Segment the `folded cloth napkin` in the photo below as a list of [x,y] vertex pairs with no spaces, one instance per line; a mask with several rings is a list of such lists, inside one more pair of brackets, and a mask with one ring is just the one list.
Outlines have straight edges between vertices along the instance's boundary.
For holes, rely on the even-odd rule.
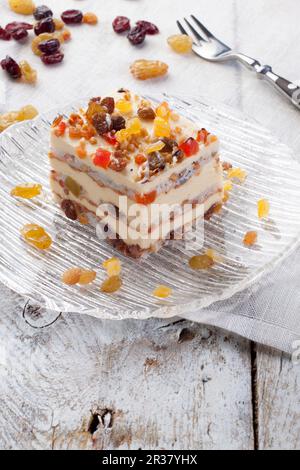
[[220,327],[236,333],[253,341],[267,345],[291,354],[296,353],[300,348],[300,249],[298,249],[270,274],[249,288],[237,294],[225,301],[216,302],[207,308],[189,313],[184,317],[190,320]]

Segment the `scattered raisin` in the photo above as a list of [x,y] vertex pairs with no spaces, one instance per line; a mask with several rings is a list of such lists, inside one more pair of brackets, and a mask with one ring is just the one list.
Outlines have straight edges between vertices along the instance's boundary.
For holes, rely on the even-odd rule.
[[21,41],[27,38],[28,36],[28,31],[25,29],[21,28],[12,32],[11,35],[13,38],[14,39],[18,41]]
[[19,29],[21,29],[32,30],[34,26],[28,23],[24,22],[13,21],[15,22],[8,23],[5,28],[6,31],[10,33],[11,33]]
[[82,23],[83,19],[83,15],[81,11],[79,10],[74,9],[70,9],[63,12],[61,16],[62,20],[67,24],[78,24]]
[[145,80],[162,76],[166,75],[168,71],[168,65],[163,62],[156,60],[149,60],[141,59],[135,61],[130,67],[131,72],[135,78],[141,80]]
[[7,57],[5,59],[1,61],[1,65],[2,69],[6,71],[12,79],[19,79],[21,76],[22,75],[21,70],[19,66],[16,61],[9,56],[5,56]]
[[116,115],[112,115],[114,116],[111,116],[112,124],[112,129],[116,131],[118,131],[122,129],[126,128],[126,122],[123,116]]
[[119,290],[122,286],[122,281],[120,277],[118,276],[113,276],[108,278],[102,283],[101,287],[101,291],[107,293],[113,293]]
[[177,158],[176,159],[178,163],[182,161],[184,158],[184,152],[180,149],[179,149],[175,151],[172,155],[173,158]]
[[140,119],[147,120],[154,120],[156,116],[155,113],[155,112],[151,107],[145,108],[147,107],[141,107],[143,108],[139,108],[137,113]]
[[1,27],[0,28],[0,39],[8,41],[11,39],[11,35],[9,31],[7,31]]
[[114,20],[112,24],[114,31],[119,34],[129,30],[130,28],[130,21],[127,17],[123,16],[117,16]]
[[41,58],[44,64],[47,65],[52,65],[57,64],[62,62],[64,58],[64,54],[60,52],[57,52],[57,53],[49,55],[44,54]]
[[107,97],[103,99],[102,98],[101,105],[106,108],[108,113],[111,114],[114,112],[115,107],[115,103],[114,98],[110,97]]
[[93,116],[92,121],[95,128],[98,134],[101,135],[105,134],[111,130],[111,119],[109,114],[105,113],[98,113]]
[[162,138],[161,140],[165,145],[162,150],[163,152],[172,153],[175,147],[177,147],[177,143],[176,140],[168,138],[164,137],[166,138]]
[[141,26],[136,26],[128,33],[127,37],[131,44],[136,45],[142,44],[144,42],[146,35],[146,34],[144,30]]
[[196,270],[207,269],[213,266],[214,265],[214,261],[211,257],[206,254],[202,254],[204,255],[199,255],[192,257],[189,261],[189,265],[192,269]]
[[150,171],[153,173],[159,172],[159,171],[164,169],[166,165],[164,158],[161,156],[159,152],[154,152],[150,154],[149,154],[148,158],[149,166]]
[[52,18],[53,17],[47,17],[38,22],[35,26],[34,29],[35,34],[38,36],[41,34],[46,33],[53,33],[55,30],[55,24]]
[[160,33],[158,27],[154,24],[148,21],[141,20],[136,23],[136,25],[141,28],[146,33],[144,34],[153,35]]
[[36,8],[33,14],[34,18],[38,21],[48,17],[52,17],[53,15],[53,13],[50,8],[45,5],[41,5]]
[[56,53],[59,49],[60,47],[60,43],[58,39],[52,39],[41,42],[38,46],[39,50],[44,54],[49,55]]
[[77,214],[76,207],[73,201],[69,200],[70,199],[66,199],[62,201],[61,206],[62,210],[63,210],[67,218],[71,219],[72,220],[76,220],[77,218]]
[[63,273],[62,278],[61,278],[63,283],[67,285],[75,285],[79,282],[81,275],[82,271],[80,268],[76,267],[69,269]]

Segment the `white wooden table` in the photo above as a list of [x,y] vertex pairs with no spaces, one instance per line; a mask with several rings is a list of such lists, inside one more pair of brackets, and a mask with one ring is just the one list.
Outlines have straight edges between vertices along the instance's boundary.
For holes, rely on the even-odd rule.
[[[299,367],[294,366],[288,357],[227,333],[186,321],[168,322],[162,320],[110,322],[77,315],[62,315],[51,325],[55,318],[52,314],[25,305],[25,300],[1,285],[0,290],[0,449],[78,449],[300,449]],[[274,67],[275,71],[295,80],[300,79],[299,52],[299,25],[300,3],[293,0],[246,1],[242,0],[113,0],[69,0],[67,5],[97,12],[101,21],[97,28],[84,26],[73,30],[75,40],[65,47],[66,63],[58,68],[46,69],[30,52],[29,46],[21,47],[12,43],[0,43],[1,58],[8,52],[16,58],[28,58],[39,69],[40,83],[35,87],[7,82],[2,73],[0,80],[7,83],[6,100],[2,110],[10,110],[29,103],[35,104],[41,112],[84,95],[98,95],[112,88],[124,86],[142,91],[188,92],[197,95],[206,95],[241,109],[270,128],[299,153],[300,147],[299,130],[300,114],[264,83],[237,65],[215,65],[190,57],[177,56],[164,44],[167,36],[176,31],[175,18],[190,12],[199,13],[204,22],[226,42]],[[144,49],[135,49],[111,31],[110,21],[118,14],[125,14],[134,19],[151,19],[160,26],[162,35],[148,39]],[[161,82],[137,83],[129,76],[128,67],[134,58],[160,58],[170,64],[170,76]],[[0,0],[0,16],[2,24],[12,18],[4,0]],[[47,0],[47,4],[60,13],[62,1]]]

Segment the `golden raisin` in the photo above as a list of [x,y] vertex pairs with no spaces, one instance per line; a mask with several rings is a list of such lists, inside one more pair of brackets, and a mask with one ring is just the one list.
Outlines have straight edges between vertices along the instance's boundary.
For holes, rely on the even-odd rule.
[[203,269],[207,269],[213,266],[214,262],[214,261],[211,256],[206,255],[208,254],[202,254],[204,255],[199,255],[192,257],[189,261],[189,265],[192,269],[197,270]]
[[227,177],[230,179],[236,179],[240,181],[240,182],[244,182],[246,178],[247,174],[245,170],[243,170],[240,168],[231,168],[233,169],[229,169],[227,173]]
[[270,205],[269,201],[265,199],[262,199],[257,202],[257,204],[258,218],[260,219],[268,217],[270,209]]
[[168,287],[163,285],[160,285],[154,289],[153,294],[155,297],[162,298],[168,298],[172,293],[172,289]]
[[131,65],[130,70],[135,78],[141,80],[145,80],[162,76],[166,75],[168,71],[168,65],[163,62],[156,60],[148,60],[140,59],[142,60],[137,60]]
[[170,46],[176,53],[183,54],[190,52],[191,52],[192,48],[193,42],[192,38],[187,35],[183,34],[179,34],[177,35],[173,35],[169,37],[167,41]]
[[87,270],[82,270],[80,276],[78,283],[81,285],[87,285],[93,282],[96,278],[96,272]]
[[122,284],[122,281],[120,277],[118,276],[113,276],[108,278],[102,283],[101,287],[101,291],[107,293],[113,293],[117,291],[121,288]]
[[89,12],[88,12],[83,15],[83,23],[85,23],[91,25],[96,25],[98,22],[98,18],[96,14]]
[[257,241],[257,232],[255,231],[248,231],[245,235],[243,241],[244,245],[249,246],[253,246]]
[[232,182],[230,180],[226,180],[224,183],[224,188],[223,186],[224,192],[226,192],[231,191],[233,186],[232,187]]
[[62,276],[62,281],[64,284],[71,285],[75,285],[79,282],[82,272],[82,271],[80,268],[76,267],[72,268],[71,268],[64,272]]
[[29,105],[22,108],[18,111],[13,111],[0,115],[0,132],[4,131],[7,128],[17,122],[32,119],[38,114],[38,112],[33,106]]
[[36,70],[31,67],[31,65],[26,61],[24,60],[20,62],[19,66],[21,70],[23,80],[28,83],[34,84],[37,80],[37,74]]
[[43,187],[39,184],[28,184],[21,186],[17,186],[11,190],[11,195],[13,196],[22,198],[27,199],[31,199],[41,194],[42,188]]
[[105,270],[106,268],[107,275],[110,277],[119,275],[121,271],[121,264],[119,259],[115,257],[114,257],[104,261],[102,265]]
[[32,15],[35,9],[35,5],[32,0],[9,0],[9,6],[11,10],[18,14],[25,15]]
[[52,243],[52,240],[50,236],[43,228],[36,224],[27,224],[21,229],[21,233],[27,243],[41,250],[44,250],[49,249]]
[[30,105],[26,105],[28,106],[25,106],[19,110],[17,120],[20,121],[29,120],[33,119],[38,115],[38,111],[37,110],[34,106]]
[[55,25],[55,29],[56,31],[60,31],[64,29],[65,24],[62,20],[55,18],[53,20]]
[[169,123],[167,121],[160,117],[156,117],[154,121],[154,135],[157,137],[170,137],[171,131]]

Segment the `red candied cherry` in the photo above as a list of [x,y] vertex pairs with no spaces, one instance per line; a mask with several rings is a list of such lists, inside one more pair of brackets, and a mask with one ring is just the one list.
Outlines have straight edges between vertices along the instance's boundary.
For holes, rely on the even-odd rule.
[[18,79],[21,77],[22,73],[20,68],[16,61],[9,56],[5,56],[7,57],[1,61],[1,66],[3,70],[5,70],[12,79]]
[[138,194],[138,192],[135,196],[135,201],[139,204],[148,205],[154,202],[157,196],[157,191],[153,191],[146,194]]
[[72,9],[64,11],[61,15],[61,19],[67,24],[78,24],[82,23],[83,19],[83,15],[81,11],[79,10],[73,9]]
[[105,141],[111,145],[116,146],[118,142],[116,138],[114,133],[108,132],[110,133],[103,134],[102,137]]
[[99,148],[96,152],[93,161],[94,165],[101,167],[105,169],[108,168],[108,167],[110,163],[111,152],[108,151],[104,149]]
[[124,16],[117,16],[114,20],[112,24],[114,31],[119,34],[124,32],[130,30],[130,19]]
[[158,27],[154,24],[148,21],[141,20],[137,22],[136,25],[142,28],[145,33],[146,34],[150,35],[154,35],[159,33],[159,31]]
[[196,154],[199,150],[199,145],[197,141],[194,138],[190,137],[185,141],[180,144],[179,148],[184,152],[185,156],[189,157]]
[[11,39],[11,35],[9,31],[7,31],[1,27],[0,28],[0,39],[8,41]]

